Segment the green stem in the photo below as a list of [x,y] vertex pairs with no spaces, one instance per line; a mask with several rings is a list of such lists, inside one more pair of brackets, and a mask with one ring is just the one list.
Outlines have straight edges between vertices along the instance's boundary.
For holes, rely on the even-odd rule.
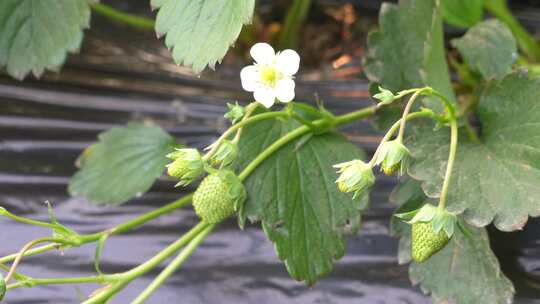
[[[244,169],[239,175],[240,180],[245,180],[259,165],[276,151],[291,141],[311,131],[311,127],[303,125],[291,131],[280,138],[270,145],[251,162]],[[377,107],[373,106],[349,113],[335,118],[335,124],[338,125],[348,123],[348,122],[367,117],[375,113]],[[328,121],[325,119],[320,119],[313,122],[314,127],[321,126]]]
[[457,149],[458,139],[458,129],[457,122],[455,118],[450,120],[451,126],[451,133],[450,148],[447,166],[446,169],[445,176],[442,189],[438,207],[440,209],[444,209],[445,207],[447,194],[449,187],[455,158]]
[[61,239],[49,237],[42,237],[44,238],[39,238],[31,241],[24,245],[23,247],[16,256],[12,265],[10,269],[5,278],[5,284],[7,284],[15,274],[18,266],[25,253],[29,250],[34,246],[40,243],[48,242],[55,243],[63,243],[65,242]]
[[288,117],[290,114],[283,112],[269,112],[265,113],[262,113],[241,121],[236,124],[232,125],[228,130],[223,133],[217,141],[210,146],[211,148],[205,155],[202,159],[206,160],[210,159],[217,150],[222,142],[234,133],[235,131],[240,129],[249,124],[263,120],[275,118],[280,117]]
[[510,11],[505,0],[488,0],[484,2],[485,8],[492,14],[508,26],[516,38],[519,47],[524,54],[532,61],[536,62],[540,61],[540,47],[538,43],[517,20]]
[[421,95],[423,91],[424,90],[420,89],[413,94],[407,103],[402,115],[399,132],[397,137],[398,141],[402,141],[403,139],[406,123],[407,119],[406,118],[410,112],[415,101],[416,101],[417,97]]
[[[107,230],[92,234],[84,235],[80,235],[81,245],[84,244],[97,241],[105,234],[119,234],[135,228],[141,225],[162,215],[167,214],[177,209],[182,207],[190,202],[192,195],[192,193],[183,197],[182,198],[164,206],[142,215],[134,219]],[[33,249],[29,250],[24,253],[24,256],[32,256],[58,248],[58,244],[49,244]],[[17,257],[16,253],[0,258],[0,264],[4,264],[12,261]]]
[[119,292],[132,281],[138,277],[146,273],[154,268],[181,248],[190,242],[193,238],[202,233],[207,234],[216,226],[201,222],[195,226],[176,241],[144,263],[126,272],[113,275],[108,275],[109,279],[116,280],[110,287],[103,290],[86,301],[82,304],[99,304],[103,303]]
[[[253,102],[246,107],[246,112],[242,120],[243,121],[248,119],[251,115],[257,108],[259,105],[259,103],[257,102]],[[242,132],[244,128],[243,127],[238,129],[235,136],[233,140],[234,143],[238,143],[240,139]]]
[[65,284],[93,283],[104,284],[107,280],[106,276],[90,276],[86,277],[82,277],[60,278],[33,278],[21,281],[11,284],[7,286],[7,290],[10,290],[22,287],[31,287],[37,285],[42,285]]
[[393,124],[384,136],[381,141],[368,165],[374,168],[381,146],[391,138],[402,124],[403,118],[407,121],[413,120],[419,118],[435,117],[433,116],[437,115],[430,111],[421,111],[415,112],[409,114],[405,117],[403,117],[399,120]]
[[200,244],[207,236],[214,227],[210,226],[203,231],[194,238],[167,267],[163,270],[147,288],[131,303],[134,304],[142,304],[179,268],[183,265],[183,264],[191,255]]
[[15,221],[26,224],[43,227],[53,229],[57,227],[56,225],[46,222],[34,220],[18,216],[8,211],[4,208],[0,206],[0,216],[4,216]]
[[91,4],[92,9],[96,13],[114,20],[131,26],[139,29],[146,30],[154,30],[155,24],[154,20],[144,17],[133,15],[116,9],[107,5],[99,3]]

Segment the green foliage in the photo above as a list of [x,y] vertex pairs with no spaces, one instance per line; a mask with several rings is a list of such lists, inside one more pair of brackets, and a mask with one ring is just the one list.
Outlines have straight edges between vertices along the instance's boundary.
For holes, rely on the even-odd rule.
[[168,48],[172,49],[173,58],[176,63],[191,66],[195,72],[199,73],[208,65],[213,68],[225,55],[230,46],[239,36],[242,26],[250,21],[254,12],[255,0],[230,1],[216,0],[151,0],[151,6],[159,9],[156,21],[156,31],[160,36],[166,34],[165,43]]
[[484,0],[441,0],[441,6],[443,14],[444,21],[454,26],[459,27],[466,28],[471,27],[482,20],[483,14],[483,10]]
[[31,71],[37,78],[47,69],[57,70],[66,59],[67,52],[73,52],[79,49],[83,36],[83,29],[89,27],[90,15],[89,0],[50,0],[46,1],[26,0],[1,0],[0,5],[0,67],[5,67],[8,73],[21,81]]
[[[448,211],[459,213],[464,212],[463,216],[471,225],[484,226],[493,221],[497,228],[504,231],[520,229],[526,222],[528,216],[540,216],[540,138],[538,134],[540,111],[538,100],[540,89],[537,82],[522,75],[512,74],[499,81],[495,80],[488,83],[482,94],[478,108],[478,116],[481,122],[481,143],[475,143],[468,139],[467,134],[461,134],[447,202]],[[423,181],[423,188],[429,197],[439,197],[449,145],[449,133],[446,128],[434,132],[431,127],[418,127],[417,133],[409,139],[408,146],[416,160],[408,173],[415,178]]]
[[517,44],[509,28],[503,23],[495,19],[491,19],[480,23],[473,27],[461,38],[452,40],[452,45],[458,49],[469,66],[480,73],[485,79],[496,78],[501,78],[511,72],[512,66],[517,56]]
[[[380,29],[371,33],[368,38],[369,49],[365,58],[364,67],[369,80],[380,84],[387,89],[393,92],[398,92],[402,90],[429,85],[443,94],[450,100],[454,100],[454,94],[451,88],[449,75],[445,57],[441,17],[437,0],[407,0],[400,2],[399,6],[385,2],[381,9],[379,19]],[[427,102],[433,109],[442,110],[441,105],[437,102]]]
[[174,150],[175,141],[172,137],[159,127],[149,126],[139,123],[131,123],[124,127],[114,128],[99,135],[99,142],[86,149],[81,156],[79,160],[81,168],[72,178],[69,185],[69,193],[74,196],[82,196],[97,204],[120,204],[139,194],[146,192],[163,172],[168,161],[166,155]]
[[[285,262],[287,269],[293,278],[312,284],[321,277],[329,273],[333,268],[333,262],[344,254],[345,246],[344,234],[356,232],[359,227],[361,210],[367,205],[367,197],[356,200],[338,191],[335,182],[337,175],[332,169],[332,165],[355,158],[361,157],[362,153],[338,134],[332,133],[323,135],[311,135],[290,143],[279,150],[258,167],[245,182],[248,198],[241,216],[252,221],[261,220],[263,228],[269,239],[274,242],[279,258]],[[266,147],[285,133],[298,125],[295,121],[266,121],[258,123],[245,130],[240,142],[241,168],[245,165]]]

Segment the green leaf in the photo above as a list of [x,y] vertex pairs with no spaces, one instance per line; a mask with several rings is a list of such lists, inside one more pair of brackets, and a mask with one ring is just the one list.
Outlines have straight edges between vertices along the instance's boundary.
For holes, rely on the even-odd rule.
[[[413,284],[419,284],[424,293],[431,293],[434,303],[449,303],[464,304],[475,303],[480,304],[509,303],[513,300],[514,289],[512,283],[501,271],[497,259],[491,250],[487,232],[482,228],[475,228],[467,226],[470,235],[464,235],[461,229],[456,229],[453,237],[444,249],[421,264],[414,263],[410,265],[409,274]],[[401,206],[397,212],[405,212],[414,210],[423,204],[426,199],[418,181],[408,178],[399,184],[391,195],[391,199]],[[399,249],[399,263],[404,264],[411,261],[411,226],[393,217],[392,222],[392,232],[400,236]]]
[[151,0],[152,8],[160,8],[157,15],[155,28],[159,37],[166,34],[165,45],[172,50],[173,59],[176,63],[191,66],[195,72],[199,73],[208,65],[213,68],[225,55],[228,49],[238,37],[243,25],[249,23],[254,12],[255,0],[230,1],[216,0]]
[[88,0],[50,0],[46,1],[26,0],[1,0],[0,5],[0,67],[6,67],[8,73],[21,81],[31,71],[37,78],[47,69],[57,70],[65,61],[67,52],[74,52],[79,49],[83,36],[83,29],[89,27],[90,17],[90,9]]
[[[395,92],[415,87],[430,86],[434,88],[451,100],[455,100],[451,85],[445,57],[441,15],[439,8],[439,0],[406,0],[400,2],[399,6],[385,2],[381,8],[379,19],[380,30],[370,33],[368,40],[369,49],[364,62],[364,67],[367,75],[370,80],[378,83],[390,91]],[[437,110],[443,110],[441,104],[429,98],[428,106]]]
[[483,16],[483,10],[484,0],[441,0],[444,21],[452,25],[457,27],[468,28],[473,26],[477,23],[481,21]]
[[[336,186],[337,173],[333,170],[332,165],[364,156],[358,149],[336,133],[320,135],[310,135],[284,146],[261,164],[245,182],[248,196],[242,216],[246,217],[252,221],[261,220],[263,229],[270,240],[274,242],[279,258],[284,261],[291,276],[297,280],[304,280],[310,285],[333,269],[333,262],[343,256],[345,249],[345,234],[355,233],[359,227],[361,210],[367,205],[367,197],[354,201],[350,195],[339,192]],[[289,120],[277,120],[258,123],[245,130],[240,142],[240,154],[243,167],[263,150],[281,136],[299,125],[296,121]]]
[[[449,211],[462,214],[469,224],[480,227],[493,222],[498,229],[505,231],[520,229],[526,223],[528,216],[540,216],[540,138],[538,130],[540,126],[540,104],[538,100],[540,89],[538,82],[518,74],[512,74],[499,81],[495,80],[488,83],[481,96],[477,113],[481,123],[481,143],[477,144],[469,140],[465,132],[460,133],[456,158],[447,200],[447,207]],[[409,175],[423,182],[422,187],[427,195],[434,198],[439,197],[449,150],[449,131],[447,127],[437,131],[429,127],[417,127],[418,131],[407,142],[412,155],[416,160],[409,170]]]
[[69,191],[72,196],[82,196],[97,204],[120,204],[147,191],[158,177],[163,173],[166,165],[169,161],[165,156],[172,151],[176,140],[160,128],[153,126],[149,126],[139,123],[130,123],[125,127],[116,127],[99,135],[99,142],[86,149],[81,156],[80,160],[81,168],[72,178],[69,185]]
[[462,55],[466,63],[473,69],[479,72],[485,79],[496,78],[501,78],[511,72],[513,63],[517,57],[517,44],[509,28],[503,23],[495,19],[482,22],[473,27],[461,38],[452,40],[452,45],[458,49]]

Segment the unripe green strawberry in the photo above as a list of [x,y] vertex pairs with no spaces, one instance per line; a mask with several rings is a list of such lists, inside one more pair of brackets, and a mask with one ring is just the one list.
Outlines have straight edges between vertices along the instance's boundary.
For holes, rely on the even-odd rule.
[[246,192],[242,183],[236,175],[231,170],[221,170],[207,176],[201,183],[195,192],[193,198],[193,204],[196,214],[204,221],[208,223],[218,223],[234,214],[246,197]]
[[445,247],[449,241],[449,237],[447,235],[444,230],[440,230],[438,234],[434,232],[432,222],[416,222],[412,224],[412,257],[416,262],[420,263],[425,261],[433,255]]

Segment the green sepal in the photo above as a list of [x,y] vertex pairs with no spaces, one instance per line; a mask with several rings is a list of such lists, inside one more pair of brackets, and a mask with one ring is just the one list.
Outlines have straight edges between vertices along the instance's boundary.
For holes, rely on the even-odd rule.
[[373,95],[373,98],[377,99],[380,101],[378,105],[380,106],[385,105],[391,104],[395,99],[396,101],[396,96],[389,90],[386,89],[381,86],[378,86],[379,93]]
[[51,204],[49,201],[44,202],[47,204],[49,217],[50,218],[50,222],[53,226],[52,231],[52,237],[62,239],[65,243],[77,246],[78,245],[82,244],[81,236],[76,232],[60,223],[57,219]]
[[240,106],[236,101],[235,104],[227,103],[227,106],[229,110],[228,112],[224,114],[224,118],[229,119],[233,125],[234,124],[235,124],[243,118],[246,112],[244,107]]
[[357,159],[348,162],[336,164],[333,167],[337,169],[337,173],[341,174],[335,182],[337,185],[339,190],[344,193],[349,193],[353,192],[353,199],[360,197],[365,193],[368,192],[375,182],[375,177],[371,166],[363,161]]
[[229,140],[223,140],[219,146],[216,152],[212,155],[211,160],[212,165],[216,166],[220,168],[224,168],[232,165],[237,158],[238,154],[238,148],[237,144]]
[[101,236],[97,243],[95,252],[94,263],[94,267],[97,273],[101,275],[103,274],[101,270],[100,265],[101,254],[103,250],[105,243],[105,242],[110,235],[109,233],[105,233],[105,234]]
[[438,233],[442,230],[444,230],[449,239],[451,238],[455,231],[455,227],[459,223],[456,215],[447,211],[446,209],[441,209],[428,203],[425,204],[425,205],[418,209],[411,211],[393,215],[399,218],[410,224],[413,224],[419,222],[431,222],[434,232]]
[[200,153],[197,149],[189,148],[179,148],[165,156],[173,161],[166,166],[169,176],[173,177],[180,180],[175,186],[175,187],[188,185],[201,176],[204,172],[205,162],[204,162]]
[[412,219],[407,222],[411,224],[418,222],[430,222],[435,217],[438,208],[428,203],[427,203],[419,209]]
[[381,166],[381,170],[387,175],[392,175],[396,173],[400,176],[404,175],[410,162],[410,152],[402,142],[401,140],[398,139],[385,142],[381,145],[380,150],[377,156],[376,164]]

